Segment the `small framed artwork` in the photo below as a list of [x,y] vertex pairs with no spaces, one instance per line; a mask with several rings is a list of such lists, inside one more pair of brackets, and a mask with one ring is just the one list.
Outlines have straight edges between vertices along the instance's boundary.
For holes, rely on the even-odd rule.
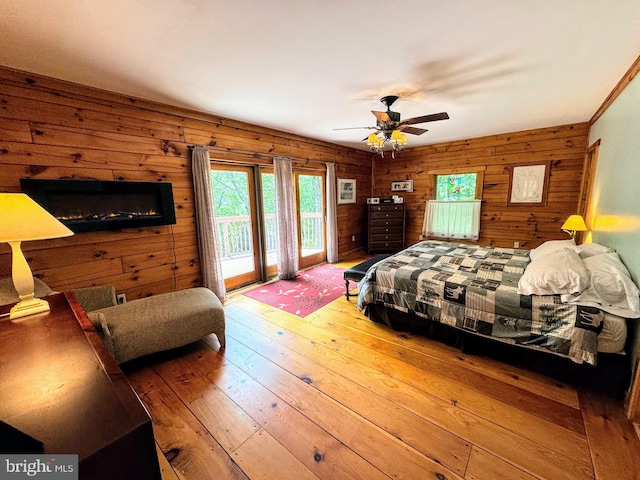
[[395,181],[391,181],[391,191],[413,192],[413,180],[399,180]]
[[345,204],[356,203],[356,179],[338,179],[337,204]]
[[545,206],[549,179],[549,172],[550,166],[549,162],[542,162],[523,165],[512,165],[510,169],[509,188],[508,192],[507,205],[526,205]]

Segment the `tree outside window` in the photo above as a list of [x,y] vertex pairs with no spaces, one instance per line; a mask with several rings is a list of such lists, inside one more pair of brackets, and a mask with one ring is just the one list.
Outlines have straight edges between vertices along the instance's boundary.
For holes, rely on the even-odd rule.
[[444,201],[449,201],[472,200],[476,199],[476,189],[477,173],[465,173],[459,174],[436,175],[436,196],[435,200]]

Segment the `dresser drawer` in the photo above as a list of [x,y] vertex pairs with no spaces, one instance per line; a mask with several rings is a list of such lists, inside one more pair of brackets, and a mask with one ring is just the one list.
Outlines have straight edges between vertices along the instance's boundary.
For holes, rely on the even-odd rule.
[[371,213],[370,217],[371,221],[379,220],[384,219],[397,219],[402,220],[404,216],[404,211],[377,211]]
[[402,238],[401,233],[390,233],[386,234],[372,234],[370,237],[372,245],[378,242],[398,241],[402,241]]
[[399,212],[402,214],[404,211],[404,204],[383,204],[381,205],[371,205],[370,210],[371,214],[379,212]]
[[381,241],[377,242],[371,241],[369,247],[369,251],[376,251],[380,250],[381,251],[400,250],[403,246],[403,242],[400,240],[396,241]]
[[373,238],[373,236],[382,234],[387,235],[387,234],[398,235],[402,236],[403,230],[403,224],[397,225],[373,226],[370,229],[369,235]]
[[370,228],[389,227],[403,227],[404,222],[403,218],[391,218],[387,219],[370,219]]

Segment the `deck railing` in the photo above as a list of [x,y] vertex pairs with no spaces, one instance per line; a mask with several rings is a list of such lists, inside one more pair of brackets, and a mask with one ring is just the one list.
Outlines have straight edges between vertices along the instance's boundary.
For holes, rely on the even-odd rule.
[[[249,216],[216,217],[221,244],[223,259],[234,258],[250,255],[252,251],[252,237],[250,220]],[[323,229],[321,213],[302,213],[301,218],[301,240],[302,248],[309,249],[323,249]],[[265,240],[267,253],[274,253],[277,248],[277,227],[275,214],[266,214],[265,219]]]

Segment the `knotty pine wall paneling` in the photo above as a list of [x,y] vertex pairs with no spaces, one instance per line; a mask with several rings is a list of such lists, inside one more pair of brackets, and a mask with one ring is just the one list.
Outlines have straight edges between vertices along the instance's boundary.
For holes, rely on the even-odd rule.
[[[194,143],[209,144],[211,160],[232,161],[247,164],[271,164],[272,155],[284,155],[294,157],[294,166],[322,168],[322,162],[336,162],[337,177],[358,179],[358,204],[338,206],[340,257],[362,248],[362,236],[358,233],[364,217],[364,202],[371,189],[371,167],[368,153],[211,115],[147,101],[0,67],[0,192],[20,192],[19,178],[66,179],[81,179],[172,182],[177,221],[176,225],[79,234],[69,238],[23,243],[23,249],[35,274],[57,291],[109,283],[132,299],[202,285],[194,217],[194,199],[188,146]],[[7,245],[0,245],[0,276],[10,276],[10,251]],[[356,243],[351,240],[352,235],[359,235]]]
[[[522,248],[534,248],[547,240],[569,238],[560,228],[568,216],[577,212],[581,181],[587,145],[588,123],[575,124],[503,134],[413,148],[396,155],[395,159],[376,157],[374,171],[374,197],[391,197],[391,180],[414,179],[414,192],[395,192],[404,198],[407,215],[406,245],[419,241],[424,215],[425,201],[433,198],[427,172],[433,170],[484,167],[483,200],[481,214],[481,229],[478,244],[502,247],[513,247],[516,240]],[[550,178],[546,206],[507,206],[507,198],[510,166],[530,163],[550,161]]]

